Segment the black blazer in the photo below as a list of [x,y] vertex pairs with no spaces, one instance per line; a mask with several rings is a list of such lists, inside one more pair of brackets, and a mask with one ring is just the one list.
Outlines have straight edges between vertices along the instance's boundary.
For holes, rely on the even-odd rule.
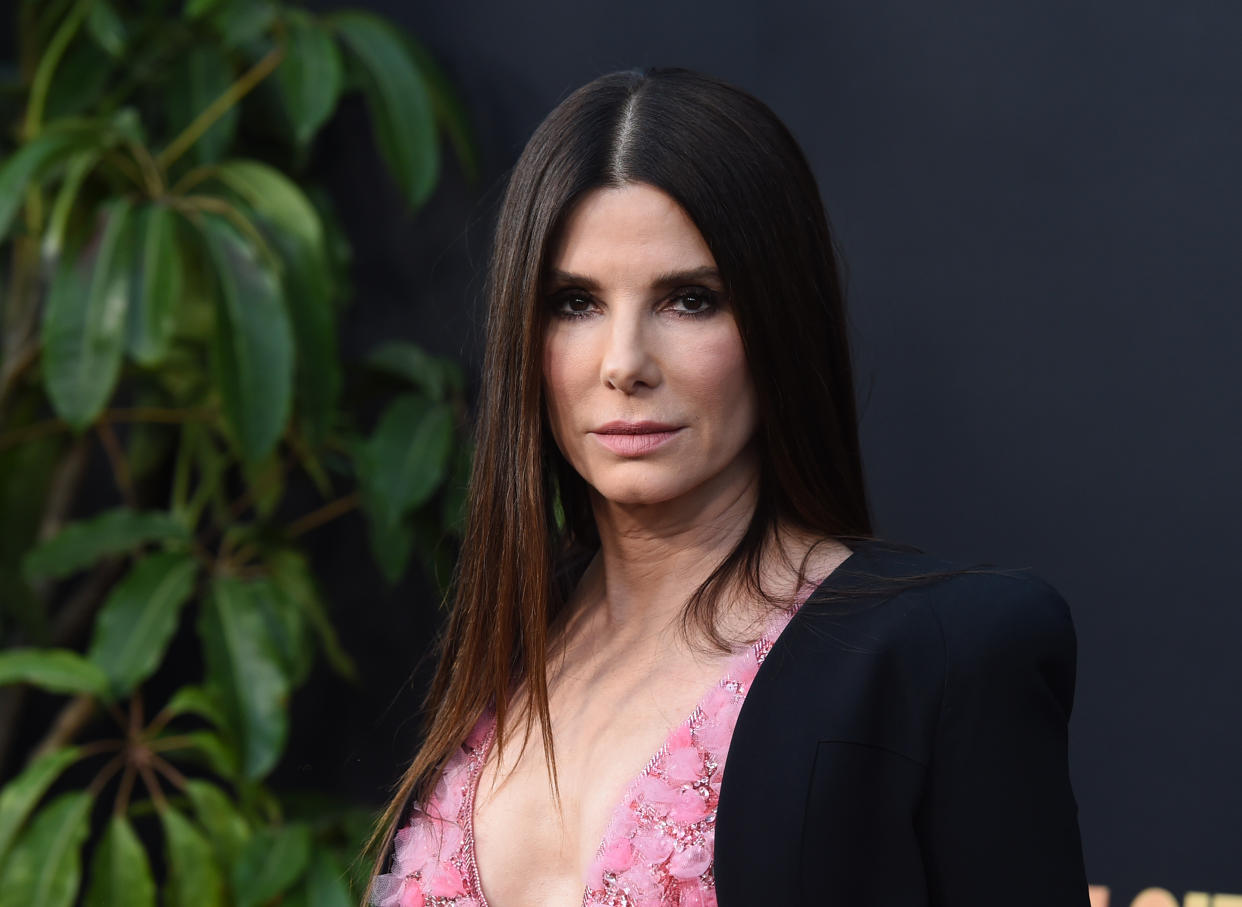
[[[951,565],[876,543],[853,543],[854,552],[807,601],[776,641],[749,690],[737,722],[721,783],[715,844],[715,873],[720,907],[821,904],[844,907],[1087,907],[1088,895],[1074,798],[1067,766],[1067,728],[1075,682],[1076,639],[1068,607],[1054,589],[1028,573],[982,568],[959,571]],[[908,577],[945,572],[951,575],[928,581]]]

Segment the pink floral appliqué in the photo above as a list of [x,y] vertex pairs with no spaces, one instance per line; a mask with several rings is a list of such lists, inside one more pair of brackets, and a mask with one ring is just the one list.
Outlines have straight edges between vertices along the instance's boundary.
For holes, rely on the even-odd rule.
[[450,903],[456,907],[480,907],[479,900],[471,896],[469,884],[472,854],[466,833],[468,825],[462,820],[469,801],[468,793],[481,765],[482,748],[469,742],[448,762],[425,808],[415,810],[412,820],[395,836],[393,865],[390,873],[378,876],[372,890],[371,903],[377,907],[427,907]]
[[[732,734],[746,694],[772,643],[792,615],[781,611],[763,638],[731,659],[726,673],[684,722],[672,731],[663,746],[627,788],[615,810],[586,877],[583,907],[716,907],[713,862],[716,817],[720,783]],[[396,836],[392,870],[376,879],[371,902],[376,907],[488,907],[480,885],[474,850],[472,818],[477,781],[494,737],[496,719],[490,711],[483,715],[458,753],[447,764],[431,798]]]

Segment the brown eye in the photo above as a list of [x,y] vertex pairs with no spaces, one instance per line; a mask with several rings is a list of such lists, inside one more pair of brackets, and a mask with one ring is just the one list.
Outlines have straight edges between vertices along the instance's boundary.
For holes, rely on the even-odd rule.
[[705,288],[688,288],[677,293],[671,300],[672,309],[676,314],[688,316],[703,315],[715,309],[717,304],[717,298],[714,292]]
[[552,313],[555,317],[566,318],[578,318],[590,315],[594,308],[594,302],[589,296],[577,291],[568,291],[555,295],[550,301]]

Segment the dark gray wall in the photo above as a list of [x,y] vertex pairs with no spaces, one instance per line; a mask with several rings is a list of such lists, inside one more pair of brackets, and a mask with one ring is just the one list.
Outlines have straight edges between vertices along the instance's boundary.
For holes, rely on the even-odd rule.
[[[451,168],[436,200],[415,219],[402,213],[354,127],[333,130],[321,154],[350,224],[369,238],[358,254],[359,322],[348,327],[356,349],[392,332],[420,338],[439,350],[477,359],[477,299],[495,203],[506,173],[533,127],[565,93],[606,70],[656,64],[685,65],[725,77],[765,99],[791,126],[812,159],[848,265],[860,368],[870,485],[880,532],[954,558],[1033,567],[1059,586],[1073,606],[1079,637],[1079,687],[1072,727],[1073,771],[1091,881],[1112,887],[1112,905],[1125,904],[1142,888],[1242,893],[1242,721],[1242,609],[1238,608],[1242,317],[1238,289],[1242,282],[1242,8],[1236,1],[1052,0],[1033,2],[870,0],[865,3],[630,2],[622,6],[484,1],[453,4],[368,3],[417,34],[445,64],[473,112],[483,154],[483,179],[469,188]],[[367,771],[407,745],[407,696],[365,733]],[[414,657],[420,641],[410,639],[381,658]]]

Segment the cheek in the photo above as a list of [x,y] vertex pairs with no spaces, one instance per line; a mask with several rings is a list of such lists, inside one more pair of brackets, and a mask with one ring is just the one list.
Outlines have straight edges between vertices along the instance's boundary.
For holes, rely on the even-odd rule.
[[560,438],[560,422],[567,417],[574,400],[580,396],[578,386],[581,381],[582,366],[581,353],[575,358],[574,346],[559,332],[553,328],[546,334],[542,358],[542,371],[544,395],[549,421],[559,444]]
[[690,354],[682,356],[688,367],[684,375],[685,386],[694,388],[696,397],[715,414],[726,417],[725,425],[744,430],[747,424],[753,422],[756,405],[754,388],[740,338],[735,329],[707,339]]

